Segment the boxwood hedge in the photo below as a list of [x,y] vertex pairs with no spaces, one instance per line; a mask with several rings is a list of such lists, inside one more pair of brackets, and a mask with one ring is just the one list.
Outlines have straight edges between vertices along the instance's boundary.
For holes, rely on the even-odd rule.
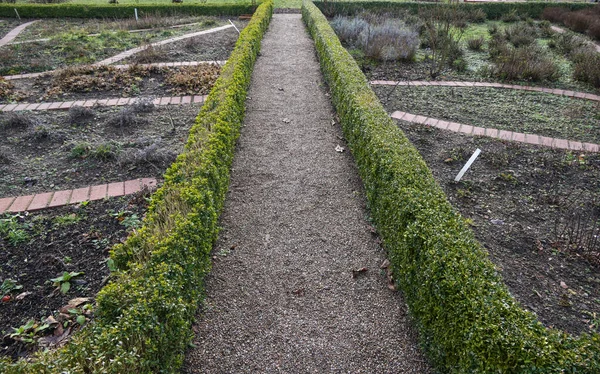
[[0,4],[0,17],[9,17],[16,18],[15,8],[17,9],[19,16],[23,18],[117,18],[134,18],[134,8],[137,8],[139,16],[150,15],[156,15],[169,16],[181,14],[190,15],[225,16],[237,16],[243,14],[253,13],[255,7],[249,2],[245,2],[226,4],[173,4],[169,3],[162,4],[91,4],[87,5],[77,4],[29,4],[25,3],[11,4]]
[[[317,1],[313,3],[327,16],[340,15],[351,16],[363,11],[380,12],[390,14],[397,14],[406,10],[416,13],[421,8],[448,5],[441,3],[409,2],[358,1]],[[479,8],[483,10],[489,19],[500,19],[503,15],[515,11],[517,15],[535,18],[539,18],[546,7],[564,7],[571,10],[577,10],[593,6],[595,4],[585,3],[551,2],[530,2],[494,2],[472,3],[460,3],[460,7],[466,7],[470,9]]]
[[314,40],[324,76],[331,89],[333,103],[341,120],[344,133],[354,157],[364,184],[373,220],[384,242],[397,280],[420,333],[421,343],[433,366],[440,372],[463,373],[600,373],[600,334],[572,336],[558,330],[545,328],[532,313],[524,310],[511,295],[485,252],[461,217],[453,209],[417,151],[387,114],[354,60],[342,46],[327,20],[315,5],[305,1],[302,10],[303,18]]
[[259,6],[248,26],[243,30],[229,59],[202,108],[190,133],[185,149],[166,173],[164,185],[154,194],[142,228],[112,250],[111,259],[116,269],[111,275],[111,282],[98,293],[95,320],[85,328],[63,349],[39,355],[32,362],[20,361],[16,363],[0,362],[0,373],[148,373],[176,372],[183,362],[184,353],[192,338],[191,325],[202,294],[202,281],[210,268],[210,252],[217,235],[217,219],[222,207],[229,181],[229,173],[235,145],[244,116],[246,94],[263,35],[271,19],[273,2],[269,0]]

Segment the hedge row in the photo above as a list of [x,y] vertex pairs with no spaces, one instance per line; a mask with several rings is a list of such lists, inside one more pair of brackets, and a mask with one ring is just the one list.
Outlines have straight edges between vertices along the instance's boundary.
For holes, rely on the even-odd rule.
[[112,281],[98,293],[95,320],[71,341],[66,348],[54,353],[40,355],[33,364],[20,361],[15,364],[0,363],[0,373],[30,373],[149,373],[176,372],[183,362],[184,354],[192,338],[191,325],[201,297],[203,279],[211,267],[210,253],[218,232],[217,219],[222,207],[229,182],[229,173],[235,145],[244,116],[246,94],[263,35],[271,18],[274,3],[270,0],[259,6],[248,26],[243,30],[235,47],[192,127],[185,149],[166,173],[164,185],[154,194],[143,227],[111,251],[111,258],[117,270],[111,274]]
[[163,16],[186,15],[227,16],[238,16],[242,14],[249,14],[253,13],[254,9],[250,2],[239,2],[241,3],[221,4],[173,4],[169,3],[161,4],[117,4],[93,5],[71,4],[49,4],[45,5],[35,4],[0,4],[0,17],[9,17],[16,18],[15,8],[21,18],[133,18],[134,16],[134,9],[137,8],[139,17],[147,15],[159,15]]
[[[340,15],[351,16],[363,11],[378,12],[382,12],[390,14],[397,14],[406,11],[417,13],[419,9],[438,6],[445,4],[424,2],[410,2],[352,1],[319,1],[314,3],[326,16]],[[567,3],[527,2],[518,3],[496,2],[486,2],[484,3],[460,3],[460,7],[468,7],[469,9],[480,8],[486,13],[488,19],[499,19],[505,14],[515,11],[517,15],[535,18],[539,18],[546,7],[562,7],[572,10],[577,10],[591,7],[595,4],[585,3]]]
[[398,282],[420,333],[421,343],[433,366],[440,372],[463,373],[492,373],[507,372],[530,373],[600,373],[600,334],[574,337],[553,329],[546,329],[533,314],[521,308],[509,292],[487,255],[459,214],[454,211],[420,155],[389,117],[354,60],[341,45],[327,20],[315,5],[305,1],[302,10],[303,18],[314,40],[324,76],[331,89],[333,102],[341,121],[344,132],[364,183],[373,220],[382,237]]

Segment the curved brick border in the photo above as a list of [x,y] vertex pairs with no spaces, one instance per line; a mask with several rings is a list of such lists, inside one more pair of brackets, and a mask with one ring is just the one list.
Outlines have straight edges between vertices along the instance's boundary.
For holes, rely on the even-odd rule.
[[101,200],[106,198],[122,196],[132,194],[140,191],[145,188],[152,189],[156,188],[158,181],[154,178],[143,178],[138,179],[85,187],[71,190],[66,190],[14,197],[0,198],[0,214],[5,213],[13,213],[27,211],[34,211],[47,208],[63,206],[78,203],[85,201]]
[[486,128],[431,118],[400,111],[396,111],[391,114],[392,118],[412,123],[416,123],[434,127],[445,130],[462,133],[475,136],[487,136],[504,140],[544,146],[559,149],[564,149],[576,151],[600,152],[600,145],[591,143],[585,143],[563,139],[553,138],[532,134],[528,134],[491,128]]
[[[566,32],[566,30],[560,27],[552,25],[551,28],[554,31],[561,34]],[[596,51],[600,53],[600,45],[597,43],[592,41],[593,44],[596,50]]]
[[38,20],[34,20],[23,24],[18,26],[12,30],[1,39],[0,40],[0,46],[2,46],[6,45],[16,38],[25,28],[34,23]]
[[479,87],[498,88],[520,90],[540,92],[588,100],[596,101],[600,102],[600,96],[592,94],[567,90],[528,86],[513,85],[497,83],[475,82],[440,81],[386,81],[377,80],[369,82],[372,85],[382,85],[405,86],[437,86],[460,87]]
[[[74,106],[90,107],[99,106],[118,106],[131,105],[143,98],[139,97],[134,97],[130,98],[93,99],[75,101],[61,102],[35,103],[5,104],[0,106],[0,112],[32,111],[45,110],[67,110]],[[202,103],[206,100],[206,95],[196,95],[194,96],[183,96],[161,97],[153,99],[153,105],[176,105]]]
[[[178,41],[190,38],[197,36],[216,32],[224,30],[230,28],[235,27],[231,24],[207,30],[186,34],[176,37],[157,42],[149,44],[154,47],[159,46]],[[108,65],[120,61],[137,53],[148,47],[146,46],[142,46],[125,51],[117,55],[107,59],[98,62],[93,65]]]
[[[151,63],[149,64],[139,64],[136,66],[145,67],[173,67],[190,66],[194,66],[206,64],[215,64],[220,66],[224,65],[228,61],[224,60],[218,60],[216,61],[200,61],[178,62]],[[2,77],[6,80],[12,80],[34,78],[47,74],[51,74],[59,70],[51,70],[37,73],[31,73],[12,75]],[[120,65],[113,65],[114,68],[121,69],[126,69],[134,65],[131,64],[122,64]]]

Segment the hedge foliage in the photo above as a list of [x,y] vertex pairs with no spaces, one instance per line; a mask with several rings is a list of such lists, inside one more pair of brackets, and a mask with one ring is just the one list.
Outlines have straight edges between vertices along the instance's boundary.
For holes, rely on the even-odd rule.
[[108,4],[102,5],[62,4],[29,4],[25,3],[11,4],[0,4],[0,17],[7,17],[16,18],[15,8],[21,18],[27,18],[134,18],[134,8],[137,8],[139,16],[150,15],[159,15],[163,16],[184,15],[229,16],[234,16],[253,13],[254,9],[250,2],[245,1],[240,3],[222,4],[173,4],[169,2],[161,4]]
[[353,154],[366,190],[373,220],[384,241],[396,278],[418,328],[422,345],[432,364],[439,372],[462,373],[600,373],[600,334],[574,337],[560,331],[546,328],[529,312],[522,309],[511,295],[485,252],[463,220],[453,209],[417,151],[387,114],[354,60],[342,46],[327,20],[315,5],[305,1],[302,10],[303,18],[314,40],[324,76],[331,89],[333,102],[341,121],[344,133]]
[[[319,1],[314,3],[322,12],[328,16],[339,15],[352,16],[362,11],[381,12],[394,15],[407,10],[416,13],[423,8],[446,5],[439,3],[415,2],[393,2],[371,1]],[[563,7],[572,10],[577,10],[592,7],[591,3],[523,2],[518,3],[512,2],[486,2],[484,3],[460,3],[460,7],[468,7],[469,9],[480,8],[486,13],[488,19],[499,19],[505,14],[515,11],[517,15],[534,18],[539,18],[546,7]]]
[[111,282],[100,291],[97,297],[96,319],[60,351],[40,355],[35,362],[0,363],[0,373],[151,373],[176,372],[183,362],[184,354],[192,338],[191,325],[201,297],[203,279],[211,267],[210,253],[218,232],[217,219],[222,207],[229,182],[229,173],[237,137],[244,118],[246,94],[263,35],[270,21],[274,2],[270,0],[259,6],[248,26],[243,30],[232,53],[201,110],[192,128],[184,151],[166,172],[164,185],[154,194],[142,228],[110,252],[117,270],[111,274]]

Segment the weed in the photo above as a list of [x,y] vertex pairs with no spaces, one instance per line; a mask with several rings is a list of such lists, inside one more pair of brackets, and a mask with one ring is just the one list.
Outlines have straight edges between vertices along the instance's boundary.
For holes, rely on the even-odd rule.
[[0,237],[1,237],[8,241],[11,245],[16,246],[20,244],[28,241],[30,237],[27,231],[30,226],[24,223],[20,222],[21,217],[17,215],[9,216],[5,218],[0,219]]
[[9,294],[15,291],[19,290],[23,288],[23,286],[18,284],[15,280],[11,279],[5,279],[0,286],[0,293],[4,296]]
[[36,335],[50,328],[50,324],[37,324],[34,319],[30,319],[26,324],[21,326],[17,328],[13,328],[13,332],[8,335],[11,339],[25,343],[32,344],[36,341]]
[[2,98],[6,99],[11,97],[13,93],[14,86],[10,81],[6,81],[3,77],[0,77],[0,98]]
[[518,182],[518,180],[512,171],[506,171],[508,172],[503,172],[499,173],[498,178],[503,181],[516,185]]
[[40,126],[35,126],[29,134],[28,137],[33,140],[38,141],[40,141],[45,140],[50,138],[50,131],[48,127],[43,125],[38,125]]
[[93,110],[89,108],[80,106],[74,106],[69,109],[69,124],[83,124],[94,117],[95,114]]
[[103,143],[98,145],[90,151],[89,155],[94,158],[99,160],[106,161],[113,159],[116,159],[117,155],[119,151],[119,147],[115,144],[111,142]]
[[81,221],[81,217],[74,213],[70,214],[69,214],[61,216],[55,217],[53,221],[55,225],[60,226],[68,226],[77,223]]
[[61,276],[49,280],[53,283],[53,284],[62,294],[66,294],[70,290],[71,286],[71,280],[85,273],[81,272],[64,272]]
[[141,221],[137,214],[129,211],[122,210],[118,212],[110,214],[112,216],[118,221],[129,230],[133,230],[137,228],[141,225]]
[[91,150],[91,145],[87,142],[80,142],[72,146],[70,153],[70,157],[73,158],[86,158],[89,154]]

